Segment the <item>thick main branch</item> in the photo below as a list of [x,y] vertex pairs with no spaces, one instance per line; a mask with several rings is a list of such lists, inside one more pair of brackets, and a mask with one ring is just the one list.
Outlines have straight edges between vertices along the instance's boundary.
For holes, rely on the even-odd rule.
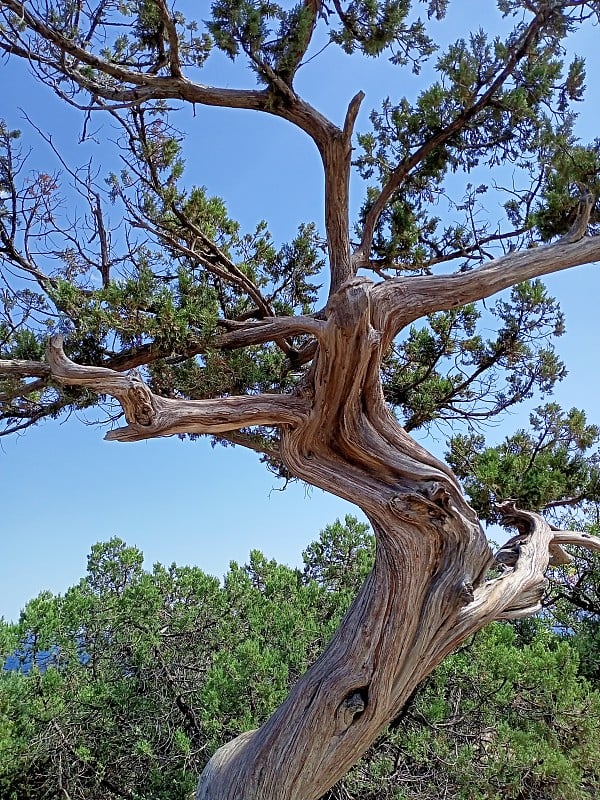
[[374,302],[378,306],[377,317],[390,340],[406,325],[427,314],[450,309],[483,299],[521,282],[600,260],[600,236],[582,238],[576,242],[560,240],[550,244],[502,256],[476,268],[448,275],[401,277],[388,280],[378,285],[374,293]]

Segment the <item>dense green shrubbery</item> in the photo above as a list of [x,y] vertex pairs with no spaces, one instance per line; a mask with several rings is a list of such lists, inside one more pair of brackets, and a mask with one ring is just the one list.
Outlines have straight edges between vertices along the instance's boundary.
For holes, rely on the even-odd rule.
[[[0,626],[0,649],[16,668],[0,673],[0,796],[8,800],[59,798],[187,799],[205,762],[216,747],[245,730],[258,726],[284,698],[290,686],[323,649],[373,560],[373,542],[366,526],[349,517],[326,528],[304,554],[304,570],[283,566],[254,551],[245,567],[232,563],[222,583],[194,567],[160,566],[144,571],[141,552],[117,539],[93,547],[86,576],[62,597],[45,593],[28,603],[18,624]],[[595,743],[600,725],[600,695],[580,673],[578,653],[595,646],[593,616],[587,615],[587,631],[574,629],[578,618],[572,615],[569,635],[558,636],[546,621],[492,625],[442,664],[347,778],[330,792],[330,798],[427,798],[580,800],[597,796],[600,785],[600,760]]]

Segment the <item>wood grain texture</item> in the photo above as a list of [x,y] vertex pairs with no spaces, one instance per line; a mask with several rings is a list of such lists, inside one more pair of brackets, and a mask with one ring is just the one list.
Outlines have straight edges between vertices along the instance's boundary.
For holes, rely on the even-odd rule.
[[[359,505],[371,521],[377,542],[375,566],[324,653],[295,686],[286,701],[258,731],[248,732],[216,752],[201,779],[196,800],[316,800],[346,772],[401,709],[417,685],[461,642],[492,620],[525,617],[538,609],[545,583],[544,574],[551,558],[560,558],[563,543],[600,548],[600,541],[580,534],[554,530],[539,516],[505,504],[501,512],[519,531],[494,558],[480,524],[449,468],[419,445],[402,429],[385,403],[379,377],[395,303],[411,309],[421,298],[420,279],[415,279],[416,293],[398,292],[391,281],[377,286],[364,277],[347,280],[329,300],[323,320],[298,322],[315,335],[315,352],[309,373],[294,394],[246,396],[194,401],[156,397],[137,375],[75,364],[64,355],[60,338],[53,339],[47,357],[53,380],[113,395],[122,404],[129,426],[111,432],[107,438],[128,441],[183,432],[215,433],[260,425],[279,426],[281,433],[280,457],[292,475]],[[521,263],[540,269],[548,262],[543,258],[515,260],[512,270],[494,264],[451,281],[459,295],[480,293],[522,273]],[[272,325],[274,334],[282,330],[273,320],[248,325],[249,336]],[[504,570],[491,580],[486,576],[496,563]]]

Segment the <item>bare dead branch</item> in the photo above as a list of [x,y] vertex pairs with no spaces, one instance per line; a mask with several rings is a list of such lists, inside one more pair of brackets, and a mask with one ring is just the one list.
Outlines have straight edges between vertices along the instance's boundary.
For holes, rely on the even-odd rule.
[[556,566],[570,562],[573,558],[563,550],[563,545],[573,545],[600,553],[600,538],[581,532],[559,530],[550,525],[538,514],[517,509],[511,501],[499,505],[507,523],[516,525],[520,533],[508,541],[496,554],[496,561],[509,571],[500,577],[489,581],[475,590],[473,601],[463,609],[461,624],[475,615],[488,621],[495,619],[515,619],[530,615],[540,609],[546,582],[544,574],[549,565]]
[[34,377],[38,377],[43,378],[50,377],[51,373],[50,367],[47,363],[27,360],[14,359],[12,360],[0,360],[0,376],[12,376],[21,378]]
[[549,563],[550,555],[549,548],[554,538],[554,533],[547,522],[538,514],[517,509],[511,501],[499,505],[506,522],[513,524],[519,529],[520,536],[515,544],[518,549],[512,571],[498,578],[486,582],[475,590],[473,601],[463,608],[459,625],[471,624],[474,616],[480,620],[482,626],[488,622],[500,619],[515,619],[530,615],[539,609],[546,583],[544,575]]
[[579,547],[597,552],[600,552],[600,537],[583,532],[577,531],[559,530],[550,525],[553,535],[553,544],[558,545],[570,545]]

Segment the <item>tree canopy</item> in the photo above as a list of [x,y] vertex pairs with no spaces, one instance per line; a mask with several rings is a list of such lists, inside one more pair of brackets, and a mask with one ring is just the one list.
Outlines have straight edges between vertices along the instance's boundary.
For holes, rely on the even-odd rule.
[[[0,318],[0,417],[6,435],[70,411],[100,406],[116,424],[106,438],[126,442],[177,434],[250,447],[282,477],[300,479],[358,504],[370,519],[377,542],[374,565],[325,652],[258,731],[247,730],[217,751],[202,773],[197,800],[311,800],[324,794],[357,760],[444,657],[489,622],[526,617],[540,609],[547,569],[570,563],[565,544],[598,549],[598,539],[565,524],[598,498],[597,429],[578,408],[565,411],[546,397],[566,372],[552,345],[565,326],[559,306],[540,281],[543,276],[600,258],[600,138],[585,143],[576,136],[576,107],[585,98],[585,61],[567,50],[571,35],[600,22],[600,3],[577,0],[498,0],[498,33],[469,29],[448,47],[438,48],[435,34],[454,4],[403,0],[272,3],[259,0],[214,0],[204,21],[192,21],[185,4],[170,6],[163,0],[99,1],[0,0],[0,49],[11,59],[21,60],[64,102],[81,111],[81,139],[93,138],[94,119],[106,118],[117,128],[118,170],[72,165],[56,150],[63,171],[30,170],[16,130],[0,125],[0,253],[3,278]],[[283,119],[315,144],[322,164],[323,220],[303,220],[290,242],[275,241],[266,222],[246,231],[229,215],[227,204],[186,173],[177,112],[183,106],[244,110]],[[387,58],[400,77],[422,73],[428,81],[415,93],[403,93],[396,80],[381,108],[372,110],[368,126],[358,119],[365,93],[348,96],[342,120],[329,120],[298,90],[303,70],[327,46],[345,57]],[[532,411],[530,427],[488,447],[480,425],[532,398],[543,403]],[[251,86],[213,86],[203,81],[203,71],[217,53],[248,67]],[[426,451],[409,433],[442,424],[449,437],[446,462]],[[493,555],[479,520],[517,527],[518,532]],[[352,215],[350,174],[362,181],[363,203]],[[112,230],[106,210],[113,203],[123,220]]]

